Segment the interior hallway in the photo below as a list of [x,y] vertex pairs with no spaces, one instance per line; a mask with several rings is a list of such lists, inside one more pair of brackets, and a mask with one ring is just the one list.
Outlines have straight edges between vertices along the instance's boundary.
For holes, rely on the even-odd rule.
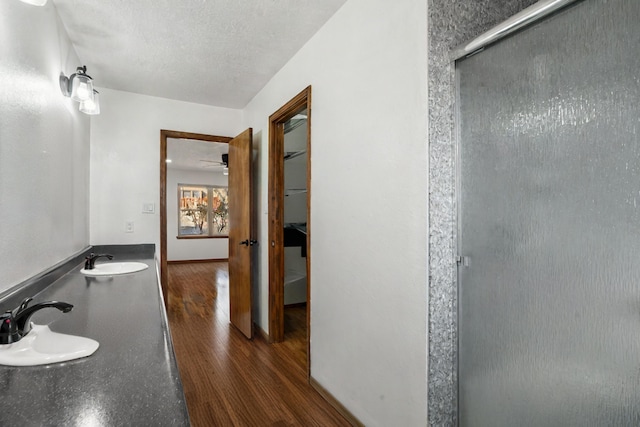
[[170,264],[168,271],[168,318],[191,421],[194,427],[205,426],[349,426],[348,422],[308,384],[306,370],[306,323],[304,306],[285,310],[286,338],[283,344],[268,344],[257,334],[251,342],[229,324],[228,279],[228,262],[202,262],[204,263]]

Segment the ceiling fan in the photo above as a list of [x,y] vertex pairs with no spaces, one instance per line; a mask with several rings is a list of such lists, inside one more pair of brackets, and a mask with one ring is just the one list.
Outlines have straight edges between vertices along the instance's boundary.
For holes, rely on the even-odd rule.
[[203,166],[204,167],[213,167],[222,166],[227,167],[228,165],[228,154],[222,154],[222,160],[220,161],[202,159],[198,160],[201,162],[210,163],[211,164]]
[[204,168],[213,167],[226,166],[225,162],[217,161],[201,159],[199,160],[200,162],[209,163],[203,166]]
[[209,163],[211,164],[203,166],[204,168],[211,167],[218,167],[222,166],[223,168],[223,175],[228,175],[228,153],[226,153],[221,155],[222,161],[216,161],[212,160],[200,159],[201,162]]

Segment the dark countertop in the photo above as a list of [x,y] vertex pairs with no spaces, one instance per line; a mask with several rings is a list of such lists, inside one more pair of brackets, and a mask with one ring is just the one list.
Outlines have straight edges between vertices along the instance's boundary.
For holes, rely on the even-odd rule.
[[[90,338],[99,342],[100,346],[94,354],[88,357],[67,362],[41,366],[19,367],[0,366],[0,382],[2,389],[0,404],[0,426],[125,426],[189,426],[189,418],[158,283],[153,253],[115,253],[114,261],[140,261],[149,265],[149,269],[136,273],[110,277],[90,278],[79,273],[84,264],[79,264],[37,295],[32,303],[53,300],[68,302],[75,306],[71,312],[64,314],[55,309],[40,310],[33,315],[32,320],[34,324],[49,324],[51,331]],[[0,306],[3,311],[11,307]],[[101,258],[95,263],[106,262]]]

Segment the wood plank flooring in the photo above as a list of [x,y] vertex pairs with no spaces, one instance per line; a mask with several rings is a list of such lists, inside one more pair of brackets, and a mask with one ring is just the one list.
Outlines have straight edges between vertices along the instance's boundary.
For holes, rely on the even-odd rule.
[[285,343],[269,344],[257,334],[251,342],[229,323],[228,289],[229,290],[227,262],[208,262],[187,264],[170,264],[168,270],[168,292],[166,296],[169,322],[192,425],[197,426],[350,426],[347,421],[308,384],[306,370],[306,316],[304,306],[285,310]]

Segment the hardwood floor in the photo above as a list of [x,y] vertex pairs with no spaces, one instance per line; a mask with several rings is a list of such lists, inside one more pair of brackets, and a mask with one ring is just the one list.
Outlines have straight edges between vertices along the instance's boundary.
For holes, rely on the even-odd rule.
[[285,306],[284,315],[284,326],[285,338],[283,342],[276,345],[289,352],[291,357],[306,371],[307,357],[307,331],[306,306],[293,306],[289,307]]
[[308,384],[306,370],[306,316],[304,306],[285,310],[285,343],[268,344],[257,334],[251,342],[229,323],[228,291],[229,291],[227,262],[208,262],[188,264],[170,264],[168,270],[168,291],[167,295],[168,317],[192,426],[349,426],[348,422]]

